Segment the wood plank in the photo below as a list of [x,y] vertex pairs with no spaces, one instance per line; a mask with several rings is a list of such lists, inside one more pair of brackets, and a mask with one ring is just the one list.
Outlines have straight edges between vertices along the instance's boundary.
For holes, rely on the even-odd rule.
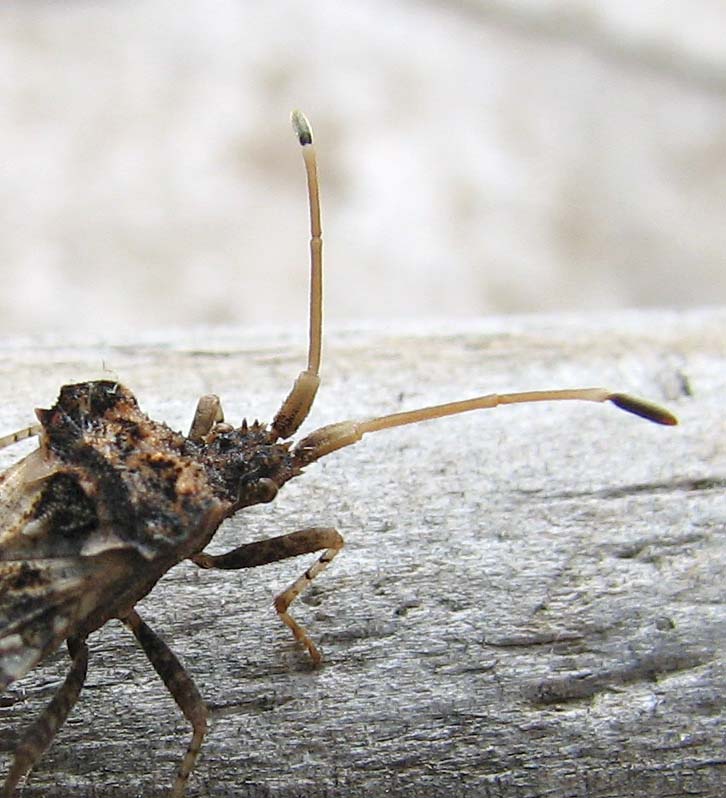
[[[420,325],[332,329],[324,356],[322,389],[308,427],[494,391],[604,384],[665,403],[682,419],[679,428],[658,428],[609,406],[569,404],[502,408],[380,434],[330,457],[284,489],[273,505],[247,510],[219,532],[213,551],[313,524],[335,525],[348,541],[343,553],[294,608],[326,656],[316,671],[274,616],[270,600],[308,564],[298,561],[242,572],[203,572],[186,563],[170,572],[139,607],[140,614],[172,646],[208,701],[212,722],[188,796],[429,796],[461,795],[511,797],[722,795],[726,776],[726,612],[723,599],[726,463],[723,410],[726,387],[726,311],[618,314],[609,317],[498,319],[446,326]],[[51,403],[59,383],[112,375],[134,389],[144,410],[186,430],[199,393],[220,392],[228,418],[271,417],[303,362],[303,335],[292,332],[197,330],[125,342],[123,346],[14,342],[2,346],[5,401],[0,417],[4,433],[33,420],[28,408]],[[126,630],[116,623],[92,636],[88,683],[78,706],[23,791],[23,796],[166,796],[191,732]],[[4,766],[21,728],[45,705],[68,665],[61,653],[4,693],[0,705],[0,746]]]

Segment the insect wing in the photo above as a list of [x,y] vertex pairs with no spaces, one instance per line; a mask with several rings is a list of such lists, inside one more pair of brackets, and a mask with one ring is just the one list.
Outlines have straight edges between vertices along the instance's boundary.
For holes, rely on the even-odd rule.
[[96,569],[81,559],[61,558],[5,561],[0,563],[0,690],[21,677],[69,636],[83,614],[85,599],[95,580]]
[[133,572],[134,554],[123,549],[111,533],[104,533],[102,525],[91,526],[92,518],[76,505],[65,507],[62,498],[73,483],[67,472],[51,463],[40,448],[6,471],[0,480],[0,519],[5,522],[0,535],[0,690],[26,673],[92,617],[107,596]]

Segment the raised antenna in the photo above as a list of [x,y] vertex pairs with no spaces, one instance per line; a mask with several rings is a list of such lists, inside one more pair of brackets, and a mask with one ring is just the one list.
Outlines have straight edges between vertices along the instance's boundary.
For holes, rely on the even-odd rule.
[[289,394],[278,411],[271,426],[272,440],[286,439],[295,433],[308,415],[313,403],[320,381],[319,373],[320,369],[322,340],[322,234],[317,163],[310,124],[302,112],[296,110],[290,115],[293,129],[301,146],[306,172],[310,219],[310,288],[308,361],[307,368],[299,374]]

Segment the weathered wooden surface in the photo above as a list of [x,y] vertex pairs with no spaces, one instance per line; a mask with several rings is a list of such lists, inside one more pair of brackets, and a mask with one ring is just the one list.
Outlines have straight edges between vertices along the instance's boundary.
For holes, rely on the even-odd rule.
[[[270,609],[272,596],[306,566],[301,560],[246,572],[203,572],[186,563],[168,574],[138,609],[177,652],[208,701],[213,721],[188,796],[518,796],[722,796],[726,779],[726,611],[723,600],[726,466],[726,311],[620,315],[611,319],[499,319],[436,330],[410,328],[331,331],[324,356],[324,380],[311,425],[499,390],[604,384],[664,402],[681,417],[680,428],[657,428],[608,406],[572,404],[501,408],[378,435],[317,465],[283,491],[274,504],[244,513],[220,532],[214,550],[312,524],[335,524],[347,539],[347,549],[295,608],[323,649],[326,664],[315,672]],[[27,424],[31,407],[51,404],[60,383],[114,375],[132,388],[148,413],[186,429],[198,394],[214,390],[222,395],[228,418],[270,418],[304,359],[302,335],[197,331],[124,346],[20,342],[2,348],[3,432]],[[79,705],[24,789],[23,796],[165,796],[189,736],[188,726],[128,634],[117,623],[92,637],[89,679]],[[7,691],[0,704],[0,745],[4,764],[20,730],[48,700],[68,663],[60,654]]]

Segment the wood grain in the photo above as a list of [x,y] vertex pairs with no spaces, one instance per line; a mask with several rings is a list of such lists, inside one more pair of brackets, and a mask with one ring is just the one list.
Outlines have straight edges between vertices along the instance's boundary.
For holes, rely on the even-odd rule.
[[[726,779],[726,611],[723,601],[726,463],[723,409],[726,392],[726,311],[637,313],[591,318],[513,318],[463,324],[332,329],[327,338],[321,392],[308,429],[326,423],[495,391],[604,384],[667,404],[681,418],[681,427],[661,429],[608,407],[573,404],[504,408],[371,436],[352,449],[335,454],[286,487],[273,505],[248,510],[221,530],[212,551],[313,524],[336,526],[348,542],[340,558],[293,609],[323,650],[325,665],[315,671],[271,611],[271,598],[308,564],[296,561],[245,572],[204,572],[186,563],[169,573],[137,609],[180,657],[211,708],[211,726],[188,796],[268,796],[276,798],[339,796],[588,796],[722,796]],[[113,375],[135,391],[144,410],[186,430],[198,395],[213,390],[222,396],[228,419],[271,418],[304,360],[303,333],[229,330],[185,331],[117,345],[23,341],[3,345],[3,433],[33,421],[29,408],[51,404],[61,383]],[[76,709],[28,783],[22,796],[164,796],[191,731],[128,633],[117,623],[92,636],[88,683]],[[4,766],[21,729],[49,699],[69,663],[61,653],[0,696],[0,744]]]

